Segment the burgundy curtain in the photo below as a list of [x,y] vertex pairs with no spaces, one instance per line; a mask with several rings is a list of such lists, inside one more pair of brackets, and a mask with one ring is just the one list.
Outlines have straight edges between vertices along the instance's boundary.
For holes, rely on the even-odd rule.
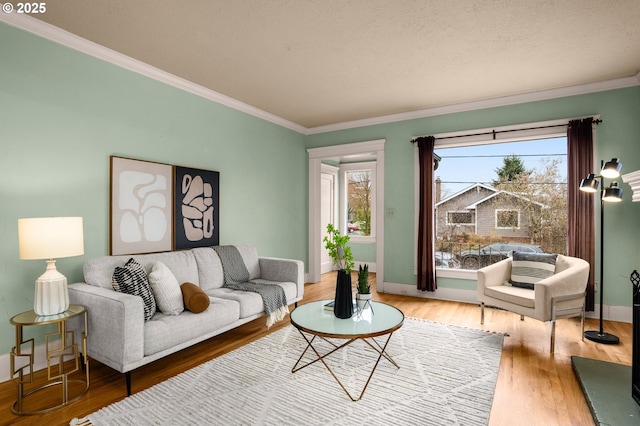
[[593,194],[585,193],[579,190],[580,181],[593,171],[593,146],[592,117],[581,120],[573,120],[569,122],[567,134],[568,184],[568,212],[567,235],[567,255],[585,259],[591,266],[587,287],[586,306],[587,311],[594,311],[594,297],[595,237],[594,198]]
[[435,138],[431,136],[417,138],[414,142],[418,142],[419,158],[419,207],[417,269],[417,289],[425,291],[435,291],[437,288],[435,262],[435,231],[434,208],[434,191],[433,187],[434,177],[434,150]]

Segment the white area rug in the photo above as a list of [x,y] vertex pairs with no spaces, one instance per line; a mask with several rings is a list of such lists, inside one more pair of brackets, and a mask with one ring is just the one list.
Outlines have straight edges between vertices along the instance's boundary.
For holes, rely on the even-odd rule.
[[[298,331],[290,326],[95,412],[85,419],[96,425],[314,425],[484,425],[488,423],[502,349],[503,335],[407,318],[401,328],[392,335],[387,351],[399,365],[399,370],[383,357],[361,401],[352,402],[322,364],[318,362],[295,373],[290,371],[306,345]],[[360,340],[328,357],[327,361],[352,395],[359,395],[378,354]]]

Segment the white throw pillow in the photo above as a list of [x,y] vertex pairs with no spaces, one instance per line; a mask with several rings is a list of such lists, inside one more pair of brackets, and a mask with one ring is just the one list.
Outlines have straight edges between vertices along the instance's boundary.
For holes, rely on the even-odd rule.
[[158,307],[161,312],[167,315],[178,315],[184,311],[184,306],[182,294],[179,283],[167,266],[160,262],[155,262],[148,276],[150,285],[154,295]]

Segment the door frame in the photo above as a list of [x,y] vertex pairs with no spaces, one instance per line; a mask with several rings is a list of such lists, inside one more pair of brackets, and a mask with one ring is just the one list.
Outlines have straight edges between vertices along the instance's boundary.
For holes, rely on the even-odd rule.
[[339,159],[346,156],[375,153],[376,159],[376,189],[377,193],[376,204],[376,290],[384,293],[384,149],[386,139],[379,139],[370,141],[306,149],[309,156],[309,215],[308,282],[319,282],[321,278],[321,219],[320,215],[321,197],[321,181],[322,161]]

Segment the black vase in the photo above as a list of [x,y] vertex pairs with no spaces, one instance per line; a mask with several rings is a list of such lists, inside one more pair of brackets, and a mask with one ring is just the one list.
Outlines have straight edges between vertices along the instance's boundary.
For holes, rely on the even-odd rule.
[[338,318],[343,319],[350,318],[353,314],[352,286],[351,279],[351,274],[346,272],[345,270],[338,270],[334,303],[334,315]]

